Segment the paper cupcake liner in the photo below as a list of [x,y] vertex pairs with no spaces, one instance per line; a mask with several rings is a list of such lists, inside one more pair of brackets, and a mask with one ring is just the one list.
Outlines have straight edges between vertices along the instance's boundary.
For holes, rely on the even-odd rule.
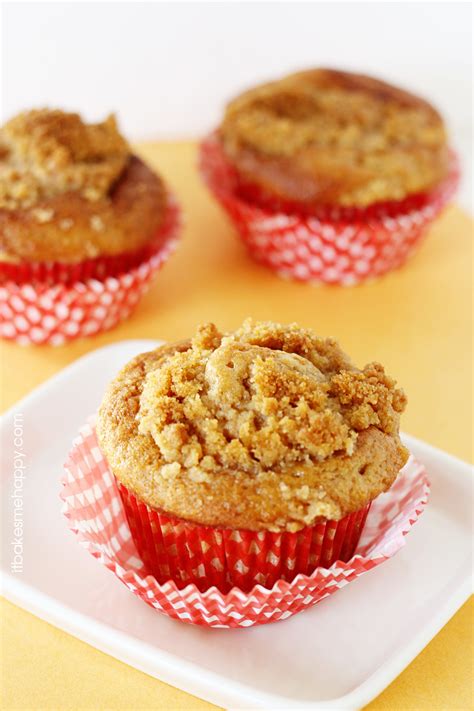
[[161,248],[164,232],[160,231],[158,239],[152,241],[145,249],[130,253],[112,256],[99,257],[82,261],[76,264],[69,264],[57,262],[22,262],[16,263],[0,262],[0,285],[11,281],[19,285],[37,283],[53,286],[59,284],[71,285],[80,281],[84,282],[90,279],[103,280],[109,276],[117,276],[134,268],[147,260]]
[[368,512],[369,506],[338,521],[330,521],[306,528],[297,533],[283,532],[236,530],[203,526],[174,517],[153,509],[137,499],[125,486],[117,482],[130,530],[139,555],[149,573],[153,575],[160,584],[172,579],[180,589],[191,583],[203,592],[213,585],[224,593],[236,586],[246,593],[257,584],[270,588],[279,580],[292,581],[299,573],[310,574],[319,566],[328,568],[337,560],[346,561],[352,557],[359,541]]
[[458,160],[452,151],[449,173],[445,180],[432,191],[410,196],[404,200],[377,204],[364,209],[330,207],[322,208],[317,215],[304,214],[289,206],[283,210],[281,205],[269,206],[259,202],[263,197],[247,186],[242,186],[235,170],[227,161],[215,132],[203,141],[200,148],[199,165],[203,179],[233,221],[251,256],[283,277],[306,282],[352,285],[379,276],[402,265],[419,244],[427,229],[456,191],[459,180]]
[[425,468],[411,457],[391,489],[372,503],[355,555],[347,562],[337,561],[328,568],[318,567],[310,575],[298,574],[292,581],[278,580],[271,588],[256,584],[248,593],[236,587],[224,594],[214,585],[202,592],[192,583],[183,588],[171,579],[161,584],[149,572],[138,554],[129,526],[117,484],[98,445],[93,424],[87,424],[81,430],[66,461],[61,493],[64,514],[72,531],[76,534],[81,545],[120,579],[128,589],[153,608],[175,619],[194,624],[219,628],[239,627],[243,628],[283,620],[312,606],[397,553],[404,545],[406,535],[422,513],[428,500],[429,484]]
[[60,345],[72,339],[93,335],[110,329],[129,316],[150,285],[152,278],[176,247],[181,218],[178,204],[170,198],[165,222],[156,240],[154,253],[139,264],[115,276],[106,276],[102,279],[86,278],[70,283],[65,280],[61,283],[51,284],[49,280],[42,282],[36,279],[31,271],[31,281],[23,283],[8,281],[0,285],[0,337],[11,340],[23,345],[36,344]]

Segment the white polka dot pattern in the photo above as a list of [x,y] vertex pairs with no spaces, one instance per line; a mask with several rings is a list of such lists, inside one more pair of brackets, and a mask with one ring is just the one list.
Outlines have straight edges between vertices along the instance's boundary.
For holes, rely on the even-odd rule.
[[320,218],[302,215],[281,213],[245,200],[238,193],[236,174],[226,161],[216,136],[213,134],[202,142],[200,153],[200,170],[205,182],[231,218],[253,258],[278,273],[281,277],[308,282],[335,284],[350,286],[381,275],[402,265],[418,245],[426,230],[455,192],[459,178],[458,163],[453,153],[449,176],[439,187],[428,194],[412,197],[399,203],[399,213],[392,203],[390,208],[371,208],[366,211],[354,211],[353,217],[348,217],[348,210],[333,209]]
[[107,276],[103,280],[88,279],[70,284],[54,284],[36,282],[19,284],[9,281],[0,286],[0,337],[13,340],[22,345],[39,344],[60,345],[75,338],[93,335],[110,329],[129,316],[149,287],[152,278],[176,247],[181,218],[178,204],[171,197],[166,223],[166,235],[155,253],[136,267],[116,276]]
[[[411,457],[392,488],[373,502],[356,554],[346,564],[338,561],[329,568],[317,568],[310,576],[299,574],[290,583],[280,579],[271,589],[256,585],[247,594],[235,586],[225,595],[214,586],[201,593],[194,583],[180,589],[173,580],[160,584],[148,573],[135,548],[116,483],[100,450],[92,424],[82,428],[66,461],[61,494],[64,514],[71,529],[85,548],[120,579],[131,591],[156,610],[187,623],[219,628],[238,627],[243,628],[285,619],[313,605],[348,584],[352,580],[387,560],[403,547],[406,535],[422,513],[428,500],[429,484],[425,469]],[[240,568],[245,571],[245,560]]]

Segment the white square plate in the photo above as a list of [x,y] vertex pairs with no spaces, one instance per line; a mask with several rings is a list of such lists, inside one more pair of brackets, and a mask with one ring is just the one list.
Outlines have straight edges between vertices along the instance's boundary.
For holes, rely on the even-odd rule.
[[[399,554],[309,610],[281,623],[244,630],[213,630],[190,626],[170,619],[145,605],[79,546],[60,511],[59,484],[63,464],[77,430],[97,408],[105,387],[120,367],[134,355],[158,345],[153,341],[125,341],[94,351],[72,364],[12,408],[2,419],[0,436],[3,538],[2,559],[3,593],[8,599],[53,624],[142,671],[225,708],[316,709],[357,709],[372,700],[410,663],[469,596],[471,587],[471,468],[464,463],[409,436],[404,442],[427,467],[433,488],[427,509],[407,538],[407,544]],[[27,466],[22,493],[24,508],[24,572],[12,573],[14,426],[14,413],[23,414],[23,447]]]

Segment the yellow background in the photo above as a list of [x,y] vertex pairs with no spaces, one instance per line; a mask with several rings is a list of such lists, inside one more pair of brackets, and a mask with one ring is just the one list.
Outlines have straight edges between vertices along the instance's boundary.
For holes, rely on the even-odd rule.
[[[284,322],[297,321],[323,335],[335,336],[359,366],[373,359],[381,361],[408,393],[409,403],[402,429],[464,459],[471,459],[472,433],[471,401],[472,351],[471,287],[472,271],[472,223],[458,208],[450,208],[432,229],[419,251],[404,268],[378,281],[354,288],[315,287],[285,282],[249,260],[228,221],[201,184],[195,169],[195,145],[166,143],[141,145],[139,152],[165,176],[180,199],[187,220],[179,251],[167,264],[131,319],[111,332],[59,348],[18,346],[10,343],[1,344],[2,408],[7,408],[40,383],[89,350],[128,338],[159,338],[171,340],[188,336],[201,321],[213,320],[223,329],[233,329],[247,316]],[[13,709],[211,709],[215,707],[144,675],[3,601],[2,606],[2,708]],[[367,708],[374,709],[472,709],[472,600],[464,606],[410,666]]]

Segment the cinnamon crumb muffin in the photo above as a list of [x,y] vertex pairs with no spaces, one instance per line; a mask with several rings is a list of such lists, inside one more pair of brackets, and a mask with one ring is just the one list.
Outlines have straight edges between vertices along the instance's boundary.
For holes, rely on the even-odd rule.
[[[113,380],[100,407],[96,427],[99,444],[119,484],[132,531],[142,556],[157,577],[169,575],[168,549],[185,530],[188,547],[192,536],[205,546],[202,552],[191,551],[203,585],[207,577],[204,553],[211,547],[218,559],[233,557],[224,546],[234,546],[245,540],[247,555],[252,540],[259,552],[276,541],[292,541],[291,551],[307,546],[296,567],[282,553],[275,558],[271,575],[263,558],[252,572],[274,582],[276,573],[289,579],[299,572],[308,572],[319,564],[331,564],[339,556],[352,557],[371,501],[391,486],[408,455],[399,438],[399,419],[407,400],[380,364],[372,363],[358,370],[333,339],[323,339],[296,325],[285,326],[247,321],[236,332],[222,335],[212,323],[201,327],[191,340],[164,346],[134,358]],[[227,584],[235,583],[234,568],[229,562],[225,571]],[[321,544],[329,525],[330,549]],[[166,558],[165,574],[155,561]],[[351,543],[344,547],[344,531]],[[163,544],[165,533],[170,545]]]
[[219,131],[225,154],[237,171],[243,183],[256,186],[268,197],[307,206],[328,205],[363,207],[380,202],[401,200],[408,195],[429,190],[445,178],[448,170],[448,153],[446,133],[441,116],[428,102],[392,85],[367,76],[329,69],[317,69],[295,73],[278,81],[259,86],[239,96],[228,105]]
[[60,345],[67,341],[108,330],[130,315],[151,284],[153,277],[176,247],[180,224],[180,209],[161,178],[136,156],[120,133],[113,116],[98,124],[86,124],[78,114],[46,109],[23,112],[0,128],[0,337],[25,345],[38,344]]
[[48,109],[42,109],[21,113],[6,123],[0,131],[0,263],[33,263],[56,262],[72,265],[88,260],[141,252],[155,237],[163,223],[166,204],[166,193],[162,179],[133,154],[128,144],[119,132],[113,115],[99,124],[86,124],[78,114]]
[[446,130],[439,114],[428,102],[403,90],[371,77],[329,69],[315,69],[301,72],[247,91],[229,103],[220,126],[200,142],[199,165],[202,177],[233,223],[252,257],[281,276],[305,282],[352,286],[400,267],[415,250],[431,224],[455,193],[459,179],[459,168],[455,153],[448,147]]

